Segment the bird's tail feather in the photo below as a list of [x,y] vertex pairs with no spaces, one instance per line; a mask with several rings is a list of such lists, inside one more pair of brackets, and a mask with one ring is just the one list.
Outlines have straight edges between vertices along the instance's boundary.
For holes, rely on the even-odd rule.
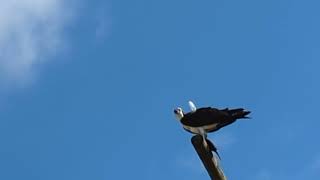
[[231,115],[236,119],[250,119],[250,117],[246,116],[252,112],[248,111],[247,111],[243,109],[237,109],[235,110],[230,110]]

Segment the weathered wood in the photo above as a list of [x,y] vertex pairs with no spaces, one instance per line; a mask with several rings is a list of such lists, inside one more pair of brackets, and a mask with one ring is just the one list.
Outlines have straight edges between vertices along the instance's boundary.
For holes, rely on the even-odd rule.
[[192,137],[191,141],[198,155],[206,169],[208,173],[212,180],[227,180],[227,179],[222,170],[219,166],[219,163],[217,157],[213,155],[211,151],[206,150],[206,149],[204,146],[202,136],[198,135],[196,135]]

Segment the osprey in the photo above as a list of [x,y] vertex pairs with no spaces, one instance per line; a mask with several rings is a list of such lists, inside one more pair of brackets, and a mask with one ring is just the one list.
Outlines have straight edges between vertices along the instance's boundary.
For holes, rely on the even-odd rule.
[[188,114],[183,112],[182,108],[179,107],[173,110],[176,117],[182,124],[184,129],[189,132],[195,134],[200,134],[203,138],[205,146],[212,150],[212,143],[206,139],[207,133],[216,131],[223,127],[224,127],[234,122],[238,119],[250,118],[246,116],[251,112],[243,109],[244,108],[229,109],[227,108],[219,110],[220,109],[210,107],[206,107],[197,109],[192,101],[188,101],[191,110]]

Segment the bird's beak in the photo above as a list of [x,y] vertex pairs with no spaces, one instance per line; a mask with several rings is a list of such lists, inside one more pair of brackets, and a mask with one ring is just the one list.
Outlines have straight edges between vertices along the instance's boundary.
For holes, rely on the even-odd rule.
[[174,113],[177,114],[178,114],[178,112],[175,108],[174,110]]

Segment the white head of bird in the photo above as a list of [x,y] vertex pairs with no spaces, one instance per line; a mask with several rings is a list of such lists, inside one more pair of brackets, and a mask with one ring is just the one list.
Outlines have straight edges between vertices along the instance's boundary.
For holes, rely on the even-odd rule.
[[[174,112],[175,115],[178,120],[181,120],[184,116],[184,115],[183,111],[181,107],[179,107],[175,109]],[[195,105],[192,101],[188,101],[188,104],[190,109],[193,114],[194,111],[195,113],[197,109]]]
[[184,116],[182,108],[178,107],[179,108],[174,109],[174,113],[175,115],[178,120],[181,120]]

